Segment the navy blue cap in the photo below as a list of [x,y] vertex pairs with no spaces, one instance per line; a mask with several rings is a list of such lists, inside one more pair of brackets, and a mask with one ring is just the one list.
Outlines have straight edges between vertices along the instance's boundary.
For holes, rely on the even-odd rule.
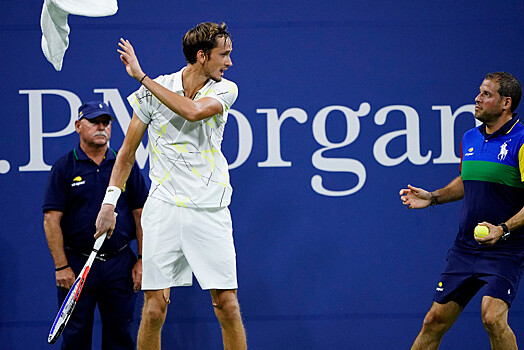
[[90,120],[97,117],[101,115],[107,115],[111,117],[111,120],[115,120],[115,119],[108,106],[104,102],[98,101],[91,101],[85,103],[79,107],[78,112],[78,120],[81,120],[83,118]]

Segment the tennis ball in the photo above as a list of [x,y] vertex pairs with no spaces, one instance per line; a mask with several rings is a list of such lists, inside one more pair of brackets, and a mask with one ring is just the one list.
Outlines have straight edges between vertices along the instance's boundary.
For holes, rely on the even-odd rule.
[[488,227],[486,226],[477,225],[474,230],[474,235],[479,238],[482,238],[488,236],[490,232]]

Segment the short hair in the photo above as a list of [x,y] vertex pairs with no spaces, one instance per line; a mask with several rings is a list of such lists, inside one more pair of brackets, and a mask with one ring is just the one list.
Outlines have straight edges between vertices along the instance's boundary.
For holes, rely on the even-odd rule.
[[227,25],[223,22],[220,24],[208,22],[198,24],[196,27],[191,29],[184,35],[182,43],[183,51],[186,61],[190,64],[194,64],[197,60],[196,55],[199,50],[203,50],[207,57],[213,48],[218,47],[218,38],[223,38],[226,40],[231,38],[230,34],[227,30]]
[[498,92],[502,97],[509,97],[512,99],[511,108],[511,112],[513,113],[519,105],[522,95],[522,88],[520,83],[512,74],[505,72],[494,72],[486,75],[485,80],[491,80],[495,81],[499,83],[499,87]]

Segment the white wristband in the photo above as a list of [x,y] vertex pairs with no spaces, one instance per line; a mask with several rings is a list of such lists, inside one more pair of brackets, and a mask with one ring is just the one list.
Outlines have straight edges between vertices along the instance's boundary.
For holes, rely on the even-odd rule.
[[106,193],[104,198],[102,204],[110,204],[114,206],[115,207],[121,193],[121,191],[118,187],[114,186],[110,186],[106,189]]

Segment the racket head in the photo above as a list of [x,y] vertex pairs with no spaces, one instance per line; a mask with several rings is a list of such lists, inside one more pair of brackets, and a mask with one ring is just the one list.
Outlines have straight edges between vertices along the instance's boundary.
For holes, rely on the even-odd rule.
[[95,258],[107,235],[107,232],[98,237],[96,240],[92,251],[82,270],[64,300],[52,326],[48,336],[48,343],[53,344],[56,342],[63,331],[75,307],[90,269],[91,265]]
[[63,302],[59,311],[54,321],[48,336],[48,343],[53,344],[57,341],[64,329],[76,305],[75,296],[81,284],[80,285],[81,276],[76,279],[74,283]]

